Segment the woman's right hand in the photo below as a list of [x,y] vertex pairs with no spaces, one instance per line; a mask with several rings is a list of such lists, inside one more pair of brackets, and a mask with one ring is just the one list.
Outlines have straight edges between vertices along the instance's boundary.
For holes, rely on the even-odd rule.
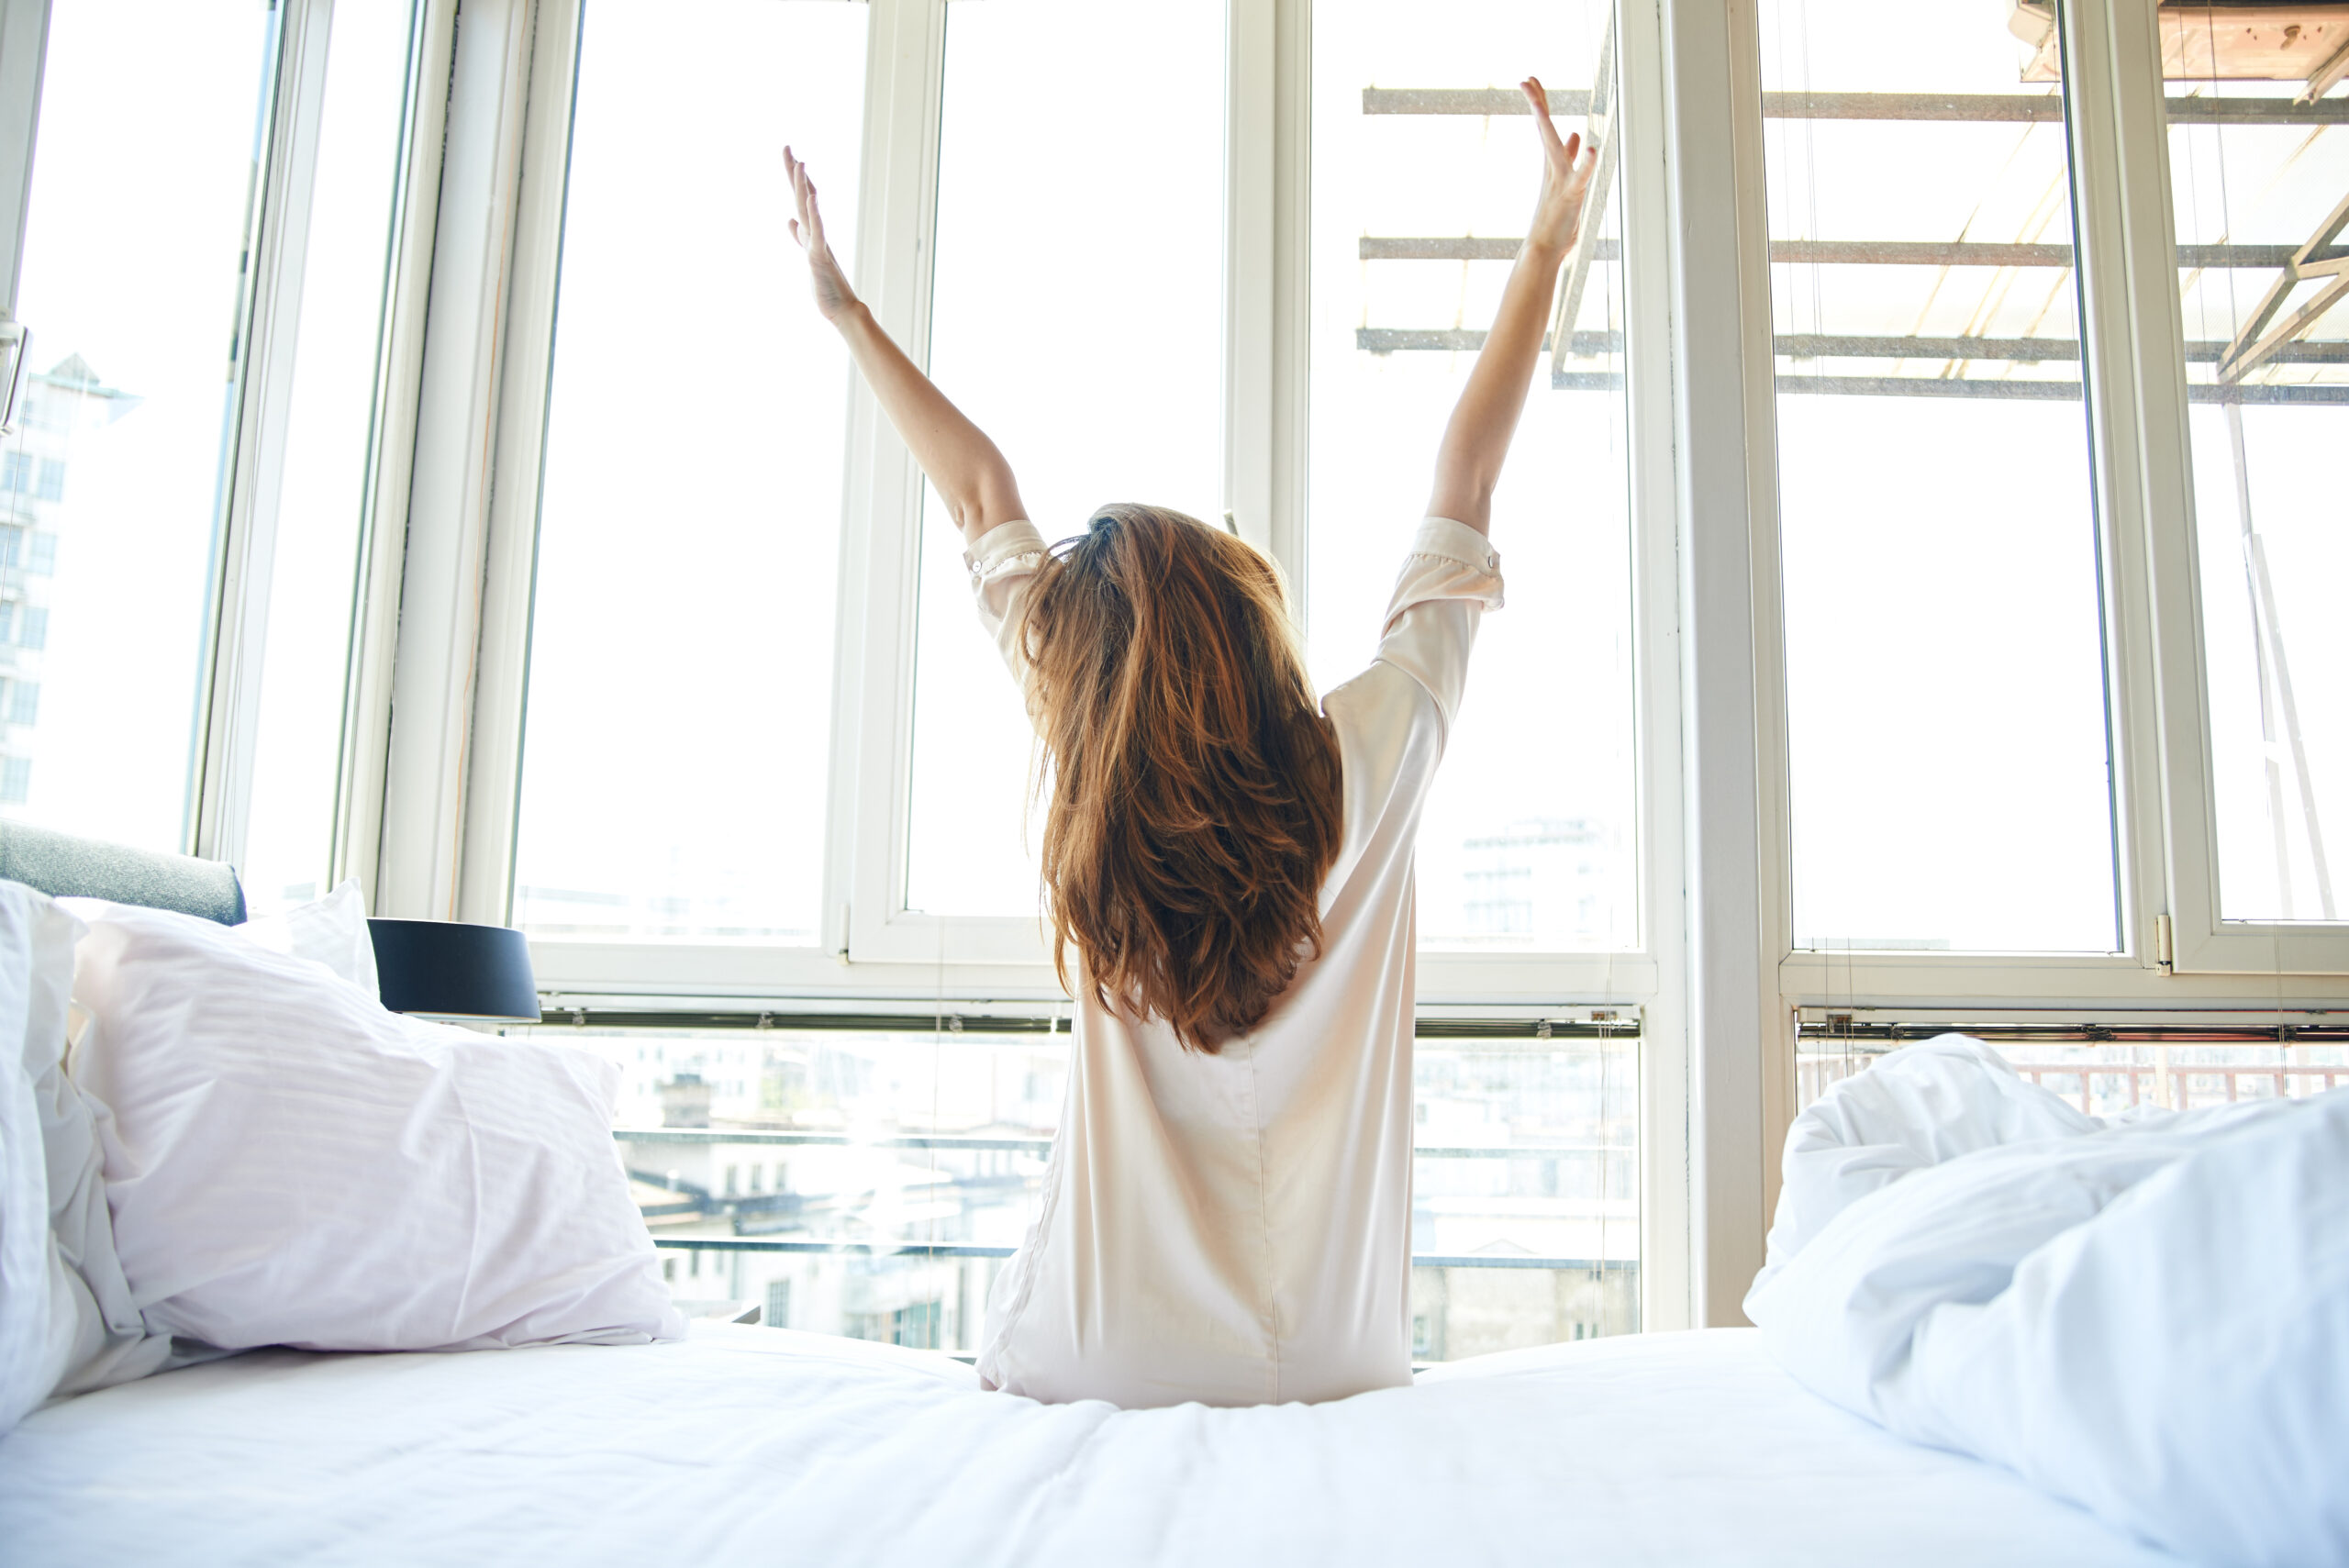
[[783,153],[792,186],[797,216],[788,224],[793,239],[801,246],[808,264],[812,289],[818,308],[828,321],[836,321],[859,303],[827,241],[814,183],[804,162],[797,161],[787,145]]

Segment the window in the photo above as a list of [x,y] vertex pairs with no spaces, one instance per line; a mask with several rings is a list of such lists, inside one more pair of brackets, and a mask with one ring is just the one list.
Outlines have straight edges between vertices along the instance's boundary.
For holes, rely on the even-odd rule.
[[[44,355],[26,384],[51,416],[18,427],[0,453],[0,489],[30,498],[44,529],[107,541],[105,549],[68,550],[17,630],[20,647],[41,648],[48,611],[57,611],[58,639],[39,673],[50,693],[30,753],[43,763],[15,815],[50,826],[159,849],[184,849],[194,804],[189,741],[200,714],[222,493],[223,345],[242,342],[253,186],[266,147],[277,16],[229,0],[159,8],[126,28],[114,6],[61,0],[51,7],[17,309]],[[83,469],[72,500],[64,500],[61,464],[72,459]],[[238,408],[243,366],[231,363],[225,412]]]
[[[1360,672],[1375,647],[1388,593],[1431,484],[1435,449],[1499,297],[1536,192],[1539,166],[1520,95],[1494,71],[1538,65],[1567,132],[1580,128],[1595,87],[1601,113],[1616,89],[1612,7],[1487,0],[1442,8],[1389,0],[1317,16],[1313,33],[1312,307],[1308,559],[1312,673],[1324,692]],[[1594,244],[1566,347],[1531,395],[1494,504],[1492,538],[1507,573],[1508,606],[1479,629],[1475,673],[1418,837],[1419,917],[1421,948],[1480,951],[1609,951],[1639,947],[1637,762],[1620,196],[1609,162],[1608,186],[1592,200]]]
[[0,757],[0,804],[21,805],[28,798],[31,774],[31,760],[25,757]]
[[[996,1027],[801,1029],[771,1017],[768,1028],[683,1032],[590,1022],[549,1032],[597,1051],[621,1069],[615,1136],[657,1246],[688,1255],[689,1296],[768,1301],[765,1323],[974,1352],[993,1278],[1035,1221],[1050,1144],[1065,1097],[1067,1038],[1042,1018]],[[1641,1262],[1637,1150],[1638,1038],[1620,1025],[1449,1022],[1431,1024],[1418,1043],[1412,1292],[1415,1356],[1439,1360],[1639,1329]],[[754,1173],[786,1151],[765,1191]]]
[[57,536],[52,533],[36,531],[30,536],[29,548],[25,569],[34,575],[52,575],[56,568]]
[[40,651],[47,648],[50,611],[41,606],[25,606],[17,629],[17,639],[19,646],[29,651]]
[[2011,31],[1995,10],[1947,0],[1906,6],[1898,30],[1857,0],[1765,0],[1761,15],[1792,812],[1795,945],[1809,948],[2110,951],[2121,945],[2099,558],[2079,342],[2079,302],[2061,53]]
[[358,572],[365,538],[389,273],[387,242],[399,198],[417,21],[406,4],[334,8],[304,236],[298,330],[283,405],[264,403],[261,417],[284,430],[273,495],[257,494],[250,528],[257,550],[266,531],[267,608],[250,683],[251,763],[239,840],[231,839],[251,906],[258,913],[301,901],[338,879],[333,863]]
[[63,501],[65,465],[61,461],[51,458],[42,458],[39,462],[39,477],[35,491],[38,498],[46,502],[56,503]]
[[10,724],[29,727],[38,724],[40,688],[38,683],[25,680],[9,680],[5,684],[6,721]]
[[2221,918],[2232,921],[2335,921],[2349,917],[2349,628],[2336,609],[2349,559],[2322,454],[2349,429],[2349,282],[2322,269],[2343,255],[2349,168],[2337,95],[2304,106],[2307,61],[2261,58],[2220,38],[2234,28],[2217,6],[2180,6],[2175,19],[2184,47],[2165,77],[2189,428]]
[[[808,306],[789,235],[779,152],[787,141],[818,171],[829,235],[845,265],[855,266],[866,8],[745,0],[586,0],[581,24],[530,642],[513,920],[539,935],[813,945],[823,895],[834,629],[848,367],[835,336]],[[612,462],[614,421],[625,420],[630,447],[664,452],[662,462]]]

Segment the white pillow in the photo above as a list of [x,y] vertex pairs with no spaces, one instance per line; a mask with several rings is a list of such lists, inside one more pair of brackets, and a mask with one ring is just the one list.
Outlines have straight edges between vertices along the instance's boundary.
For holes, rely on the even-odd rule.
[[114,1255],[94,1115],[63,1070],[73,948],[83,927],[49,897],[18,883],[0,881],[0,1435],[49,1396],[143,1375],[166,1363],[171,1341],[149,1340]]
[[364,903],[356,879],[345,879],[326,896],[275,914],[253,918],[232,929],[273,951],[311,959],[363,990],[370,998],[380,998],[379,979]]
[[71,1055],[71,1072],[97,1111],[117,1251],[148,1328],[231,1350],[275,1343],[326,1350],[459,1350],[554,1342],[633,1343],[684,1335],[609,1131],[615,1069],[566,1044],[488,1036],[396,1016],[306,960],[269,951],[228,929],[188,917],[117,906],[93,912],[75,957],[74,1000],[92,1018]]

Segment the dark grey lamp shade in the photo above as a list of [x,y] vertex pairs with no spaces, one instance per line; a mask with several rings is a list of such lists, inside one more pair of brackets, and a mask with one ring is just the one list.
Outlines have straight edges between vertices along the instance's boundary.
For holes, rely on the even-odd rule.
[[440,1018],[534,1023],[541,1018],[528,943],[522,933],[507,928],[456,922],[371,918],[369,924],[377,967],[382,1005],[392,1011]]

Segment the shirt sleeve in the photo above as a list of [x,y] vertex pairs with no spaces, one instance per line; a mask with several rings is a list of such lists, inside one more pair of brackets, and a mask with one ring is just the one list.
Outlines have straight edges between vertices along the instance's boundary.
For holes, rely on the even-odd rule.
[[1498,556],[1484,535],[1454,520],[1430,517],[1421,524],[1405,561],[1385,619],[1376,659],[1409,673],[1433,698],[1448,735],[1464,691],[1468,659],[1483,611],[1501,608],[1504,602]]
[[1029,591],[1047,559],[1047,545],[1031,522],[1022,519],[1002,523],[971,542],[964,554],[980,620],[1025,697],[1029,695],[1031,674],[1024,653],[1023,626]]

